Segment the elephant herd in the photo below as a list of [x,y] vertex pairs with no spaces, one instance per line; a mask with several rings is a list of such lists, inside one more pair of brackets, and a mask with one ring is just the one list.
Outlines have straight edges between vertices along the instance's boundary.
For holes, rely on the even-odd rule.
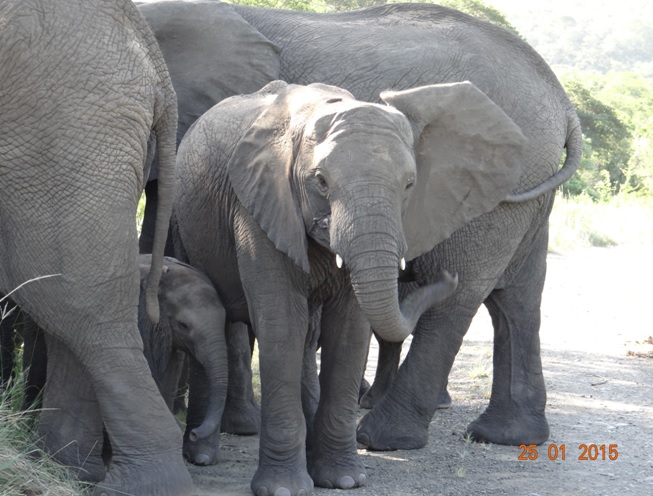
[[[367,483],[357,444],[376,450],[415,449],[426,445],[429,425],[470,322],[482,303],[489,309],[494,329],[494,374],[489,407],[466,428],[474,440],[504,444],[538,444],[547,440],[546,395],[539,349],[540,302],[545,278],[549,215],[557,187],[575,173],[583,144],[578,118],[566,94],[545,61],[521,39],[489,23],[435,4],[393,4],[336,14],[316,14],[233,5],[213,0],[132,1],[124,0],[2,0],[0,14],[0,288],[42,332],[47,348],[47,375],[35,380],[45,382],[38,431],[45,449],[84,480],[95,483],[94,495],[190,495],[193,485],[183,458],[200,465],[218,463],[220,429],[238,433],[260,432],[259,464],[250,486],[255,495],[311,495],[314,486],[348,489]],[[382,368],[364,404],[373,407],[358,421],[360,387],[372,330],[385,357],[397,357],[402,341],[412,334],[412,346],[400,368],[392,358]],[[251,345],[256,336],[261,380],[260,409],[251,392]],[[189,385],[185,433],[171,414],[180,385]],[[140,239],[134,219],[142,190],[147,198]],[[3,348],[13,347],[12,323],[3,322]],[[317,347],[322,348],[319,375],[314,361]]]

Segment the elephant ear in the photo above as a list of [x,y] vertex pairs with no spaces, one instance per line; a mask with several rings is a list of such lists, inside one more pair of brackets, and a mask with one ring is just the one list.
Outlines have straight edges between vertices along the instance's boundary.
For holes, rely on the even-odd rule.
[[522,171],[524,146],[527,141],[520,129],[496,104],[469,81],[451,84],[432,85],[401,91],[388,91],[381,94],[382,99],[405,114],[413,126],[416,140],[415,150],[418,176],[404,213],[404,231],[408,245],[407,259],[411,259],[431,249],[474,218],[496,207],[516,186]]
[[[306,272],[311,272],[307,253],[308,243],[299,200],[292,186],[293,163],[296,150],[295,141],[301,139],[304,125],[316,104],[334,94],[327,85],[311,85],[307,86],[289,85],[281,81],[274,81],[259,91],[262,111],[241,137],[227,165],[228,175],[233,188],[240,201],[265,232],[278,250],[284,253]],[[269,99],[269,94],[276,94],[276,98]]]

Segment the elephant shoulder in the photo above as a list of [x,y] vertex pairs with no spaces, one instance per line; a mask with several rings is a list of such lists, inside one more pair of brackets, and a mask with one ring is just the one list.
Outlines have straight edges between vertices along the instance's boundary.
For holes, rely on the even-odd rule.
[[220,150],[229,157],[242,137],[252,126],[265,109],[269,107],[277,96],[279,86],[286,86],[284,82],[276,81],[267,85],[259,91],[254,93],[234,96],[225,99],[215,105],[207,111],[192,125],[183,141],[192,140],[195,147],[199,142],[203,145],[210,142],[211,146]]

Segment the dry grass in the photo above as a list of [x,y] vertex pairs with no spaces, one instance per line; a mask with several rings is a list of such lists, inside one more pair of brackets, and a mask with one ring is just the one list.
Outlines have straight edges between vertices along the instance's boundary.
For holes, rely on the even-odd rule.
[[20,381],[17,381],[6,390],[0,393],[0,496],[34,496],[38,495],[57,496],[71,496],[85,494],[85,485],[75,481],[68,472],[37,447],[37,436],[34,429],[35,419],[38,412],[24,412],[18,411],[15,405],[20,402],[15,398],[22,396]]
[[581,248],[593,247],[603,247],[619,245],[653,245],[653,198],[624,193],[613,197],[608,201],[597,203],[586,196],[563,198],[559,193],[550,218],[550,251],[563,252]]

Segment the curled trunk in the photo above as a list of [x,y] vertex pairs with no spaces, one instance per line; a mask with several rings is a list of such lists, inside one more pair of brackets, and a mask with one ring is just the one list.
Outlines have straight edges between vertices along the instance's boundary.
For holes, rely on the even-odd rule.
[[409,294],[400,304],[398,294],[398,267],[400,262],[397,256],[390,263],[394,262],[394,267],[386,264],[383,268],[375,267],[351,271],[352,284],[360,306],[373,328],[383,339],[393,342],[403,341],[412,333],[420,317],[428,308],[450,296],[457,287],[457,278],[444,271],[442,280],[436,283],[421,287]]
[[[444,271],[442,281],[418,288],[400,303],[398,293],[399,267],[405,264],[402,256],[406,251],[402,230],[400,209],[388,201],[385,207],[379,202],[375,205],[375,212],[348,222],[347,228],[340,230],[334,225],[334,239],[332,245],[343,259],[349,270],[352,285],[360,306],[374,330],[384,339],[392,342],[403,341],[411,334],[419,318],[428,308],[450,296],[457,287],[457,278]],[[353,207],[353,211],[366,211],[364,206]],[[338,210],[334,209],[334,219],[338,218]],[[345,231],[347,235],[337,235]]]

